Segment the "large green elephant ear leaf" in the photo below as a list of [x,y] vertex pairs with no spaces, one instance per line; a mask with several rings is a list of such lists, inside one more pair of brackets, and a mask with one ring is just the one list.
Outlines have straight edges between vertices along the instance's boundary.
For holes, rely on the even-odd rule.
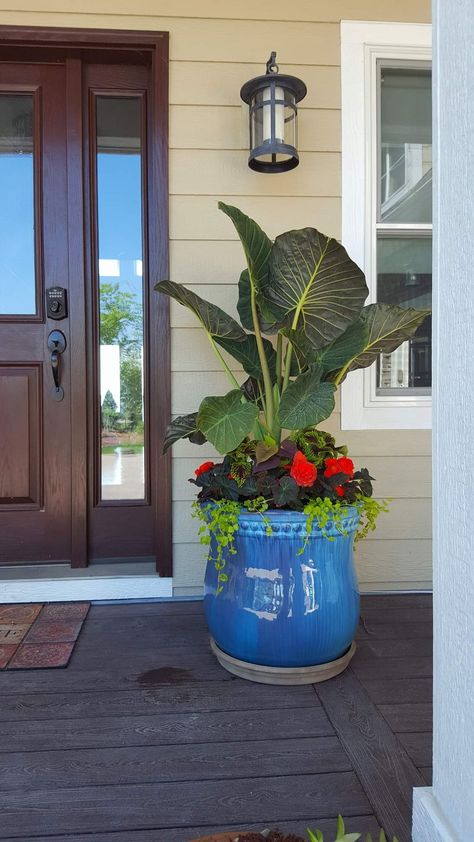
[[304,429],[315,425],[327,419],[333,411],[335,404],[334,397],[335,387],[333,383],[321,382],[322,370],[320,366],[310,365],[307,371],[299,376],[288,385],[282,396],[279,411],[281,427],[290,430]]
[[265,284],[268,272],[268,263],[272,246],[272,242],[258,224],[236,207],[219,202],[218,206],[233,222],[245,252],[250,281],[257,291]]
[[225,338],[244,342],[247,335],[237,321],[216,305],[207,301],[182,285],[168,280],[162,280],[155,285],[154,290],[167,295],[192,311],[196,316],[209,336],[217,338]]
[[390,353],[397,349],[403,342],[411,338],[430,312],[429,310],[421,310],[378,303],[369,305],[362,310],[358,322],[366,330],[366,342],[363,349],[354,355],[344,363],[336,377],[337,382],[341,382],[347,373],[354,370],[367,367],[374,363],[381,353]]
[[237,448],[248,434],[252,431],[252,427],[258,416],[259,409],[256,405],[245,400],[240,390],[233,390],[224,396],[213,396],[205,398],[201,403],[198,413],[197,420],[197,427],[215,447],[220,454],[226,454]]
[[268,281],[265,290],[265,299],[275,321],[293,329],[302,330],[316,348],[320,348],[336,339],[358,318],[368,291],[363,272],[349,257],[345,249],[335,240],[322,234],[312,227],[288,232],[276,238],[270,255]]
[[207,440],[201,431],[197,428],[197,412],[186,415],[176,417],[170,424],[167,429],[163,446],[163,452],[167,451],[169,447],[179,440],[185,438],[189,439],[192,443],[200,445],[204,444]]
[[261,329],[267,333],[274,333],[277,329],[276,322],[266,308],[266,301],[263,292],[266,288],[268,275],[269,259],[272,247],[272,242],[258,224],[236,207],[219,202],[218,207],[230,218],[233,223],[243,247],[247,263],[247,269],[242,272],[239,282],[239,299],[237,308],[243,325],[248,330],[254,330],[251,308],[251,290],[254,290]]

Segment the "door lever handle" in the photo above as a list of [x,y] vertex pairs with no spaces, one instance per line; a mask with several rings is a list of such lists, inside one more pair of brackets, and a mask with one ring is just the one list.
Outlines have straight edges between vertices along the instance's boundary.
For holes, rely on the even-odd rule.
[[54,381],[56,389],[60,388],[59,354],[57,350],[53,350],[51,354],[51,364],[53,376]]
[[60,356],[66,348],[67,344],[64,334],[59,330],[52,330],[49,335],[47,342],[48,348],[51,352],[51,365],[54,383],[53,392],[53,396],[56,401],[61,401],[64,396],[64,390],[60,383]]

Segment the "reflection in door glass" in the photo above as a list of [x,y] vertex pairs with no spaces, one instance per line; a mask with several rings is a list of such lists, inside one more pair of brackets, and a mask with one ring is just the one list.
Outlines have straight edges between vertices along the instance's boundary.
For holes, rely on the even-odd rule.
[[143,264],[142,215],[141,100],[137,98],[99,96],[97,100],[97,186],[100,366],[101,434],[101,495],[103,500],[145,499],[144,447],[143,353],[144,333],[142,268]]
[[0,314],[36,314],[34,212],[33,110],[33,96],[28,94],[22,95],[1,94],[0,100]]

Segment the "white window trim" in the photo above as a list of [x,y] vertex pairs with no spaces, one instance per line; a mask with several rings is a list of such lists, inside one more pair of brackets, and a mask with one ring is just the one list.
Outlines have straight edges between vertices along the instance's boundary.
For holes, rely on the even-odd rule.
[[[377,59],[431,60],[431,24],[384,23],[361,21],[341,21],[342,154],[342,242],[352,258],[365,271],[369,288],[368,304],[376,300],[376,284],[375,241],[374,237],[377,189],[377,174],[374,165],[377,136]],[[377,396],[376,391],[376,365],[369,368],[352,372],[343,384],[341,390],[341,429],[431,429],[431,396]],[[431,226],[418,225],[417,229]]]

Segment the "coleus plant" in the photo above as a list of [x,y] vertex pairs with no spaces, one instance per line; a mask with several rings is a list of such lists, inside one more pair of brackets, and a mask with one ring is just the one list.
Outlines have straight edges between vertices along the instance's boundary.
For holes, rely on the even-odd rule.
[[[232,220],[243,247],[248,267],[240,275],[238,308],[241,324],[221,309],[180,284],[167,280],[159,282],[154,288],[192,310],[204,328],[210,344],[231,385],[228,394],[205,397],[196,412],[176,418],[169,426],[164,444],[164,450],[183,437],[202,445],[207,439],[222,456],[233,453],[245,442],[252,443],[254,464],[261,465],[280,452],[283,430],[296,434],[314,428],[330,416],[334,408],[336,390],[350,372],[373,364],[381,353],[391,353],[414,334],[430,311],[377,303],[364,306],[368,290],[363,272],[352,260],[338,241],[312,228],[284,232],[272,242],[257,223],[237,208],[220,202],[218,207]],[[241,385],[221,351],[234,358],[248,375]]]

